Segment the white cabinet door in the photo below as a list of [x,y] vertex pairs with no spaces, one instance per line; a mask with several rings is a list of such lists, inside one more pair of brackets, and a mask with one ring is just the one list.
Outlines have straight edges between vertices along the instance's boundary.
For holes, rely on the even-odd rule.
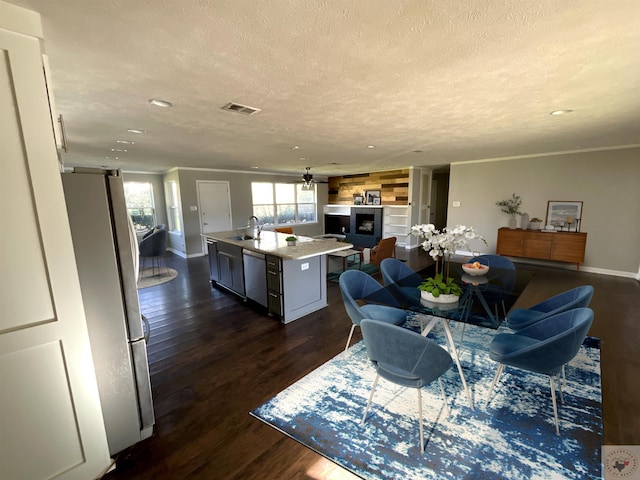
[[2,225],[0,229],[0,405],[0,477],[10,479],[92,479],[101,473],[110,463],[69,226],[65,206],[45,88],[40,46],[37,38],[15,33],[7,29],[7,11],[14,19],[21,16],[0,1],[0,142],[1,148],[0,203],[2,207]]

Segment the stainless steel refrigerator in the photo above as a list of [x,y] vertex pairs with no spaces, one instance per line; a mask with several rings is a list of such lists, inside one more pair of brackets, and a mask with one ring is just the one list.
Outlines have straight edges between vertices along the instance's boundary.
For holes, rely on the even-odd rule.
[[71,173],[63,173],[62,178],[93,357],[109,448],[112,455],[150,436],[153,432],[154,416],[145,336],[137,289],[137,275],[138,253],[135,232],[125,204],[123,179],[119,170],[76,169]]

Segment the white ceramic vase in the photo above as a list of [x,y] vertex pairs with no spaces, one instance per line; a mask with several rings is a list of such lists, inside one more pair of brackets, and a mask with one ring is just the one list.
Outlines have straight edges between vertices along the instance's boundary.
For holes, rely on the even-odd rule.
[[421,291],[421,298],[427,302],[449,304],[458,302],[460,297],[456,295],[446,294],[442,294],[435,298],[430,292],[425,291]]
[[516,215],[512,215],[509,220],[508,227],[511,229],[515,229],[517,224],[517,222],[515,216]]

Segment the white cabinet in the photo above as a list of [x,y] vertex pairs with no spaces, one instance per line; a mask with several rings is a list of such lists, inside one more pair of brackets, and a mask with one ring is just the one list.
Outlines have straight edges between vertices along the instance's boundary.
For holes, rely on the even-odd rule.
[[0,293],[0,304],[4,307],[0,319],[0,425],[3,440],[0,450],[0,468],[2,478],[13,479],[53,478],[66,480],[95,478],[111,463],[98,392],[72,241],[58,165],[44,75],[41,47],[42,31],[39,14],[0,1],[0,110],[0,139],[3,173],[0,177],[0,200],[3,206],[3,222],[12,228],[4,229],[0,243],[0,256],[4,280]]
[[395,237],[397,238],[396,245],[402,247],[409,248],[410,220],[410,206],[406,205],[396,206],[384,206],[383,213],[383,238]]

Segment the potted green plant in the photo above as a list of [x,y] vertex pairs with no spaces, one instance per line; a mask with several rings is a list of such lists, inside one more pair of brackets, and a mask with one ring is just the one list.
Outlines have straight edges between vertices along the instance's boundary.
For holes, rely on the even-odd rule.
[[531,217],[529,224],[529,228],[532,230],[539,230],[541,225],[542,225],[542,219],[541,219],[537,217],[533,217],[532,219]]
[[418,289],[422,291],[429,292],[433,297],[437,298],[443,295],[452,295],[458,297],[463,293],[462,288],[450,277],[444,278],[442,272],[441,272],[432,277],[428,278],[418,286]]
[[294,236],[289,236],[285,239],[286,241],[288,246],[295,246],[297,241],[297,238]]
[[504,200],[496,202],[496,205],[500,207],[501,211],[502,212],[510,215],[509,228],[516,229],[516,215],[522,215],[520,208],[522,204],[522,198],[513,193],[511,198]]
[[450,256],[458,250],[468,249],[468,241],[476,239],[480,240],[486,244],[486,240],[476,233],[473,228],[460,225],[453,228],[446,228],[441,232],[432,224],[425,225],[416,225],[411,228],[411,234],[420,237],[422,241],[421,246],[435,260],[435,275],[427,279],[417,287],[421,292],[421,296],[426,302],[443,303],[457,303],[460,296],[463,292],[462,288],[450,276]]

